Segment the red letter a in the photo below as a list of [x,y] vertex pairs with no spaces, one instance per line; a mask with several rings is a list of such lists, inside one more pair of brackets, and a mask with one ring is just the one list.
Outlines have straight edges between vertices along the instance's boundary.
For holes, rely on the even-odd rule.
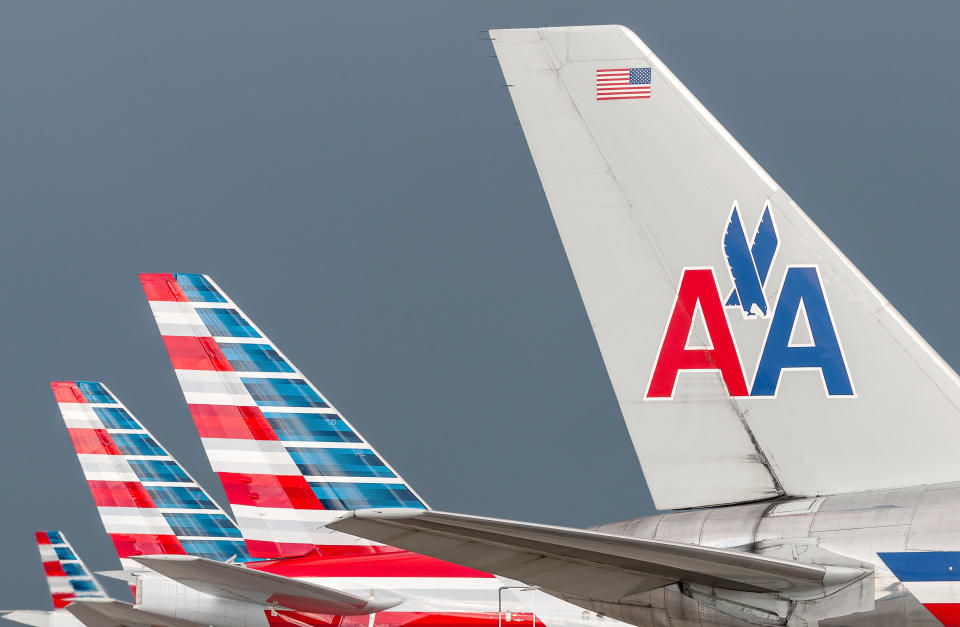
[[[748,391],[740,362],[722,304],[712,269],[686,269],[682,276],[674,308],[662,342],[646,396],[648,398],[672,398],[678,374],[680,370],[719,370],[730,396],[748,396]],[[687,348],[686,344],[693,324],[693,316],[699,302],[709,339],[708,345],[712,348]]]

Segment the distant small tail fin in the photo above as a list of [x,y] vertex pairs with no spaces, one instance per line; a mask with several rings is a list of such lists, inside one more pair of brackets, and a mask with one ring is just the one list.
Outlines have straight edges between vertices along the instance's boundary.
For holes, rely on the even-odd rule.
[[100,584],[91,574],[89,570],[60,531],[52,530],[48,531],[37,531],[35,537],[55,610],[64,608],[74,599],[101,599],[108,598]]
[[326,554],[376,551],[368,541],[319,527],[338,517],[343,510],[389,507],[426,508],[418,495],[217,285],[205,274],[144,274],[139,276],[210,462],[219,477],[252,554],[264,558],[298,555],[321,546]]
[[139,555],[186,554],[224,561],[233,557],[240,562],[250,558],[238,527],[189,474],[102,383],[90,381],[63,381],[50,383],[106,531],[110,535],[124,568],[138,570],[143,568],[128,558]]
[[[619,25],[491,31],[491,37],[606,366],[657,507],[671,509],[757,500],[784,495],[821,495],[951,481],[960,478],[960,459],[954,448],[960,437],[960,379],[638,37]],[[872,218],[868,208],[854,207],[866,225]]]

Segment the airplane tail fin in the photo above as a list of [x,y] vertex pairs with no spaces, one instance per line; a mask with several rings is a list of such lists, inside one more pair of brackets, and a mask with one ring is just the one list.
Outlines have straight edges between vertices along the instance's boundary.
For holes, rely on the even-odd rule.
[[213,470],[218,474],[252,555],[267,558],[299,555],[321,546],[325,555],[379,551],[367,541],[320,527],[346,510],[375,507],[425,508],[423,500],[208,276],[199,274],[142,274],[140,279]]
[[108,597],[100,584],[91,574],[89,570],[60,531],[52,530],[48,531],[37,531],[35,535],[37,544],[55,610],[63,608],[75,599],[102,599]]
[[957,480],[960,475],[960,459],[953,450],[960,433],[960,380],[955,373],[635,34],[620,26],[491,30],[491,37],[606,366],[657,507],[667,509],[750,501],[785,495],[820,495]]
[[131,558],[138,555],[187,554],[223,561],[233,558],[237,561],[248,561],[250,557],[238,527],[204,490],[135,417],[102,383],[90,381],[63,381],[50,383],[61,413],[103,523],[126,570],[142,570]]

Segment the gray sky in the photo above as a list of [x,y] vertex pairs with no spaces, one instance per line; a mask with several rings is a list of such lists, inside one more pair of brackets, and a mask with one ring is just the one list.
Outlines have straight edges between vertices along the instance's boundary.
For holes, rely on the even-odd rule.
[[938,2],[499,2],[58,2],[0,3],[0,175],[4,428],[0,446],[3,498],[0,608],[50,607],[31,534],[37,528],[62,528],[94,569],[118,568],[47,385],[53,379],[102,379],[215,496],[222,494],[203,454],[136,277],[137,272],[208,272],[435,508],[579,526],[651,513],[652,506],[493,52],[482,31],[488,27],[621,23],[635,30],[953,366],[960,364],[960,339],[954,329],[960,294],[955,285],[957,216],[953,193],[959,165],[956,32],[960,3]]

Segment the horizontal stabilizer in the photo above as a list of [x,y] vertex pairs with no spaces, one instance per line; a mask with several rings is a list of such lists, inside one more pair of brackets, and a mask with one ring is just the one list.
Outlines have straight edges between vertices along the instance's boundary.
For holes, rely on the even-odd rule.
[[33,627],[53,627],[53,621],[52,617],[55,613],[48,610],[2,610],[0,614],[4,619]]
[[110,599],[100,600],[82,600],[73,602],[66,608],[71,614],[88,627],[108,627],[148,625],[170,627],[203,627],[202,624],[157,614],[137,609],[130,604]]
[[362,615],[371,614],[398,605],[402,600],[391,597],[374,598],[372,593],[366,598],[343,592],[334,589],[235,565],[192,556],[164,555],[133,558],[139,563],[194,590],[219,597],[312,613],[343,615]]
[[515,579],[567,598],[600,602],[629,604],[633,595],[681,581],[746,592],[772,592],[799,596],[855,580],[867,574],[866,570],[809,564],[738,551],[656,540],[633,538],[575,529],[432,511],[412,510],[361,510],[330,525],[338,530],[427,555]]

